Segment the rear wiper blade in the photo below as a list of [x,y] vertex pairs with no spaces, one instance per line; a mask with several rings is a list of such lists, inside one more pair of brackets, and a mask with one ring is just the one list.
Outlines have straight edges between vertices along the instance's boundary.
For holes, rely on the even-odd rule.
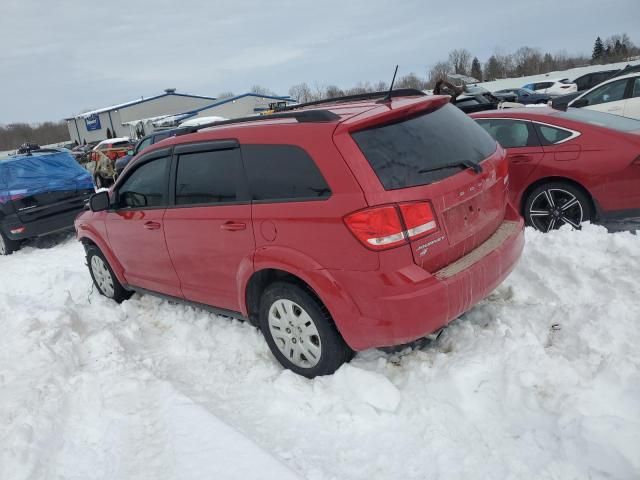
[[441,170],[445,169],[458,167],[462,167],[466,169],[469,168],[473,170],[474,172],[478,174],[482,172],[482,165],[469,161],[460,161],[445,165],[436,167],[426,168],[419,170],[418,173],[424,173]]

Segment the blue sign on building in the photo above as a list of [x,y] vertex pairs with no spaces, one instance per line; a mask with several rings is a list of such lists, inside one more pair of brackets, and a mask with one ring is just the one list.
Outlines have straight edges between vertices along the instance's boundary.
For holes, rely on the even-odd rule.
[[87,131],[91,131],[100,130],[101,126],[100,119],[98,114],[94,114],[85,118],[86,127]]

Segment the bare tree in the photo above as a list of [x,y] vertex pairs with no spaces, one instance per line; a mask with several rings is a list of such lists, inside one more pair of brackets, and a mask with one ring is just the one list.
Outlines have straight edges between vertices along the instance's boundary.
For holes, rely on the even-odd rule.
[[452,50],[449,54],[449,62],[452,68],[454,73],[459,74],[468,75],[470,70],[471,65],[472,57],[471,53],[465,48]]
[[250,92],[254,94],[260,95],[271,96],[275,96],[275,93],[271,90],[265,87],[256,84],[252,86]]
[[442,80],[446,79],[448,74],[451,73],[452,68],[449,62],[441,61],[432,66],[429,72],[429,79],[428,81],[429,87],[433,88],[433,87],[438,80]]
[[233,97],[236,95],[234,93],[230,91],[226,91],[219,94],[218,94],[217,98],[222,99]]
[[340,89],[340,88],[334,85],[330,85],[326,87],[325,92],[325,97],[323,98],[330,98],[328,99],[340,97],[345,95],[344,91]]
[[427,88],[427,82],[419,77],[413,72],[396,80],[394,88],[410,88],[414,89],[423,90]]
[[311,101],[313,96],[310,88],[307,83],[304,82],[299,84],[291,86],[289,90],[289,95],[293,98],[302,103],[305,103]]
[[42,145],[52,144],[67,141],[69,140],[69,132],[65,122],[46,122],[39,124],[31,125],[24,123],[13,123],[4,126],[0,125],[0,150],[8,150],[16,148],[23,143],[28,142],[33,142]]

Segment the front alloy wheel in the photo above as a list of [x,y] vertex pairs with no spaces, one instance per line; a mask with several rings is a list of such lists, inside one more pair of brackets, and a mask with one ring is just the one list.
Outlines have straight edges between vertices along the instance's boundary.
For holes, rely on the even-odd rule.
[[91,258],[91,270],[97,286],[103,295],[109,298],[113,298],[115,292],[113,279],[109,269],[102,258],[96,255]]
[[540,186],[532,191],[525,204],[525,219],[530,226],[545,233],[558,228],[565,224],[571,225],[574,229],[579,229],[582,222],[591,220],[590,204],[585,195],[577,188],[569,184],[555,183]]

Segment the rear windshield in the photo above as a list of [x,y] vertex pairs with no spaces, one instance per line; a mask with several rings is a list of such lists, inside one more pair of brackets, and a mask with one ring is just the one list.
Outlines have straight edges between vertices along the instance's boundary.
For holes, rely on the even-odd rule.
[[575,108],[570,107],[565,111],[557,111],[556,115],[573,120],[619,131],[627,132],[636,131],[640,131],[640,121],[631,118],[619,116],[592,110],[591,109]]
[[496,142],[473,120],[456,107],[449,103],[439,108],[410,119],[357,132],[352,134],[354,139],[379,178],[385,190],[390,190],[428,184],[452,175],[467,167],[461,164],[478,163],[494,153],[496,149]]

